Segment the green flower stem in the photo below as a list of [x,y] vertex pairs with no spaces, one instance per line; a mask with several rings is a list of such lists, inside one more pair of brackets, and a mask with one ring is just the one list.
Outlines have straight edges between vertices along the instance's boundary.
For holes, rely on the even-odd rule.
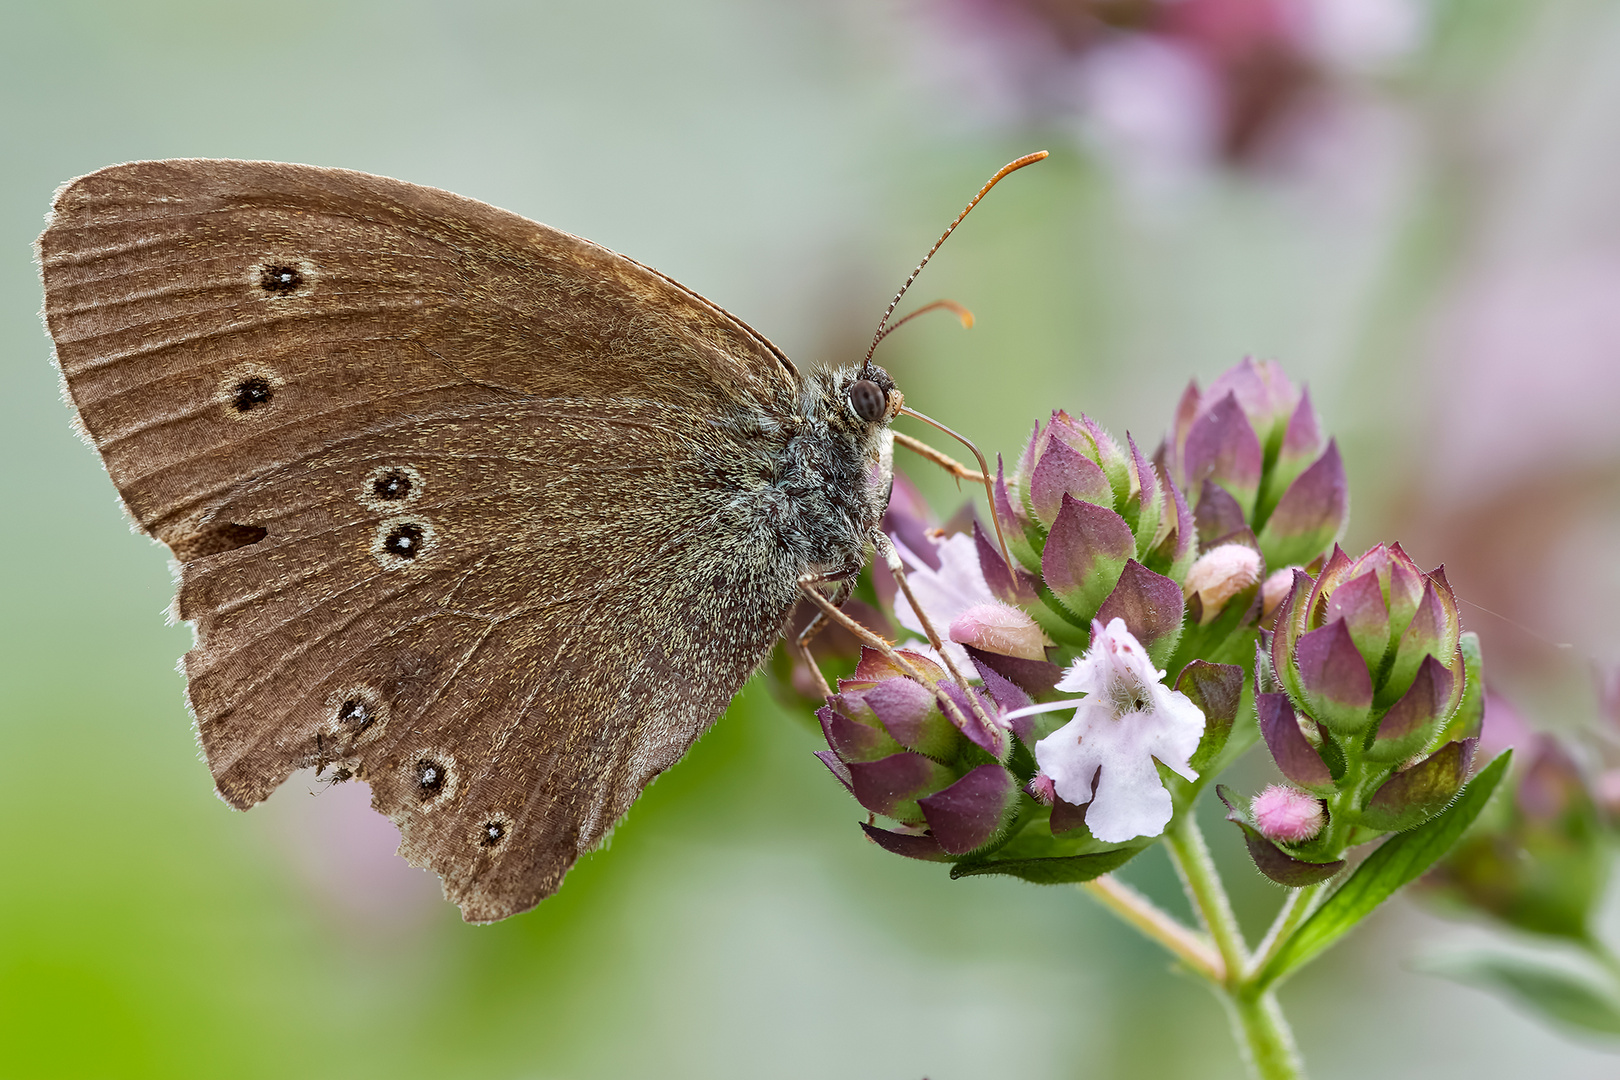
[[1172,859],[1195,909],[1208,929],[1222,960],[1226,976],[1221,984],[1230,992],[1247,968],[1247,951],[1241,932],[1201,831],[1193,814],[1190,810],[1173,819],[1164,836]]
[[1199,975],[1213,983],[1225,982],[1225,969],[1221,958],[1207,938],[1190,929],[1152,903],[1149,899],[1111,875],[1105,875],[1080,885],[1106,908],[1147,937],[1163,946]]
[[1268,965],[1272,958],[1309,914],[1314,910],[1316,902],[1326,889],[1326,882],[1300,888],[1291,889],[1261,944],[1257,949],[1244,975],[1246,981],[1251,981]]
[[[1241,1053],[1255,1080],[1304,1080],[1304,1069],[1290,1030],[1272,991],[1259,991],[1251,981],[1251,966],[1242,934],[1204,838],[1192,812],[1187,812],[1174,819],[1164,834],[1169,854],[1199,915],[1208,928],[1222,960],[1226,978],[1212,981],[1226,1006]],[[1309,900],[1289,908],[1285,921],[1302,919]],[[1293,930],[1290,926],[1277,935],[1277,941],[1285,940]]]
[[1304,1068],[1291,1032],[1272,991],[1256,994],[1237,993],[1224,995],[1240,1050],[1251,1073],[1258,1080],[1305,1080]]
[[1364,789],[1369,779],[1363,774],[1364,752],[1359,737],[1344,740],[1345,770],[1339,789],[1329,800],[1328,814],[1329,822],[1325,848],[1327,853],[1336,858],[1347,848],[1350,836],[1349,820],[1354,811],[1361,810]]

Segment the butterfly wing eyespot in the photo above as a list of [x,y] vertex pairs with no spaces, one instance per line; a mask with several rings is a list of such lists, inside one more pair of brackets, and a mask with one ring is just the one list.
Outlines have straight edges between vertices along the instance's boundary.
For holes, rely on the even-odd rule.
[[246,274],[249,293],[261,299],[282,303],[311,295],[319,275],[314,261],[307,257],[282,253],[249,259]]
[[346,756],[382,737],[388,729],[389,708],[386,698],[375,686],[350,685],[330,695],[326,701],[327,714],[331,719],[316,734],[318,755],[324,759],[329,746],[340,756]]
[[887,408],[887,399],[883,389],[870,379],[858,379],[849,386],[848,397],[851,409],[859,418],[869,423],[876,423],[884,418]]
[[296,292],[303,284],[303,273],[295,266],[286,264],[264,265],[260,270],[260,287],[267,292],[278,294],[285,294]]
[[250,362],[234,365],[217,380],[212,400],[219,406],[218,415],[230,422],[260,425],[281,412],[283,402],[280,396],[286,382],[273,366],[261,363]]
[[456,757],[442,750],[425,750],[414,756],[406,771],[415,811],[426,814],[444,808],[456,799],[465,785]]
[[476,840],[479,847],[486,849],[493,849],[503,845],[509,838],[511,830],[511,821],[505,814],[495,814],[482,821],[476,833]]
[[427,563],[439,544],[438,534],[432,522],[424,516],[388,518],[377,526],[371,544],[371,551],[381,569],[390,571],[410,568],[418,568]]
[[427,493],[427,482],[421,470],[403,462],[391,462],[369,470],[355,489],[355,497],[361,506],[376,513],[392,515],[419,504]]
[[256,375],[243,380],[232,389],[232,405],[239,412],[247,412],[259,406],[270,404],[273,394],[269,381]]

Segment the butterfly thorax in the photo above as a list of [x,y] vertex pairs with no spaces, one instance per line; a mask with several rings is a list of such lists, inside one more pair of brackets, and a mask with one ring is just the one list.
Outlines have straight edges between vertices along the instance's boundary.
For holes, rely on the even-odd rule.
[[[755,510],[789,559],[797,563],[799,572],[834,573],[856,569],[864,562],[864,552],[888,502],[892,474],[887,416],[875,423],[861,418],[850,405],[850,386],[857,380],[858,368],[814,372],[803,381],[792,415],[785,420],[774,443],[768,483],[756,490]],[[881,369],[869,368],[881,375],[881,388],[898,400],[891,382]]]

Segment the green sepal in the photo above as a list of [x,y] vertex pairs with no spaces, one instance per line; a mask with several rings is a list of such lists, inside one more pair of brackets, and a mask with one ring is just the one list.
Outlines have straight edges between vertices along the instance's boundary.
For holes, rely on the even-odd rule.
[[1090,639],[1089,621],[1083,624],[1072,616],[1047,586],[1037,576],[1035,585],[1038,598],[1035,602],[1020,604],[1021,607],[1055,643],[1083,651],[1089,647]]
[[1460,635],[1458,643],[1463,662],[1463,685],[1460,703],[1437,737],[1436,743],[1440,745],[1450,742],[1478,736],[1481,730],[1485,706],[1484,685],[1482,673],[1483,658],[1478,634],[1470,631]]
[[1175,651],[1165,666],[1169,678],[1176,679],[1183,668],[1193,660],[1200,658],[1214,662],[1242,664],[1250,658],[1259,629],[1255,622],[1260,584],[1256,583],[1231,597],[1219,615],[1207,625],[1197,625],[1189,615]]
[[1202,778],[1210,764],[1218,758],[1227,743],[1243,701],[1244,680],[1242,668],[1236,665],[1211,663],[1203,660],[1193,660],[1180,672],[1173,689],[1184,694],[1205,714],[1205,729],[1197,748],[1188,761],[1190,768]]
[[1410,768],[1394,774],[1378,788],[1359,813],[1357,823],[1380,832],[1405,830],[1420,824],[1442,810],[1458,792],[1467,775],[1474,747],[1470,741],[1450,743]]

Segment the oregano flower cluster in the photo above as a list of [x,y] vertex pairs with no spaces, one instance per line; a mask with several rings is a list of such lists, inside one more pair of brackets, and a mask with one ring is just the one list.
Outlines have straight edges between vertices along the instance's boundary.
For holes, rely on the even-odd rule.
[[[1220,987],[1253,1060],[1282,1063],[1258,1075],[1296,1075],[1298,1063],[1272,995],[1276,982],[1320,951],[1454,844],[1503,773],[1505,756],[1474,777],[1484,698],[1478,638],[1462,630],[1457,601],[1441,567],[1423,571],[1398,544],[1380,544],[1354,558],[1339,548],[1351,505],[1344,463],[1308,395],[1273,364],[1246,360],[1203,390],[1190,384],[1150,457],[1129,432],[1120,440],[1088,416],[1057,410],[1037,426],[1010,471],[1002,460],[990,480],[992,524],[965,514],[947,531],[900,475],[885,526],[895,555],[857,591],[870,620],[912,638],[890,648],[865,647],[816,712],[827,746],[818,756],[865,812],[864,835],[892,854],[949,864],[951,877],[999,873],[1042,883],[1077,882]],[[1217,785],[1258,872],[1291,890],[1262,949],[1251,953],[1237,930],[1192,811],[1203,789],[1257,742],[1272,756],[1279,780],[1248,796]],[[1182,872],[1203,932],[1181,926],[1110,875],[1161,840]],[[1377,844],[1352,873],[1351,849]]]

